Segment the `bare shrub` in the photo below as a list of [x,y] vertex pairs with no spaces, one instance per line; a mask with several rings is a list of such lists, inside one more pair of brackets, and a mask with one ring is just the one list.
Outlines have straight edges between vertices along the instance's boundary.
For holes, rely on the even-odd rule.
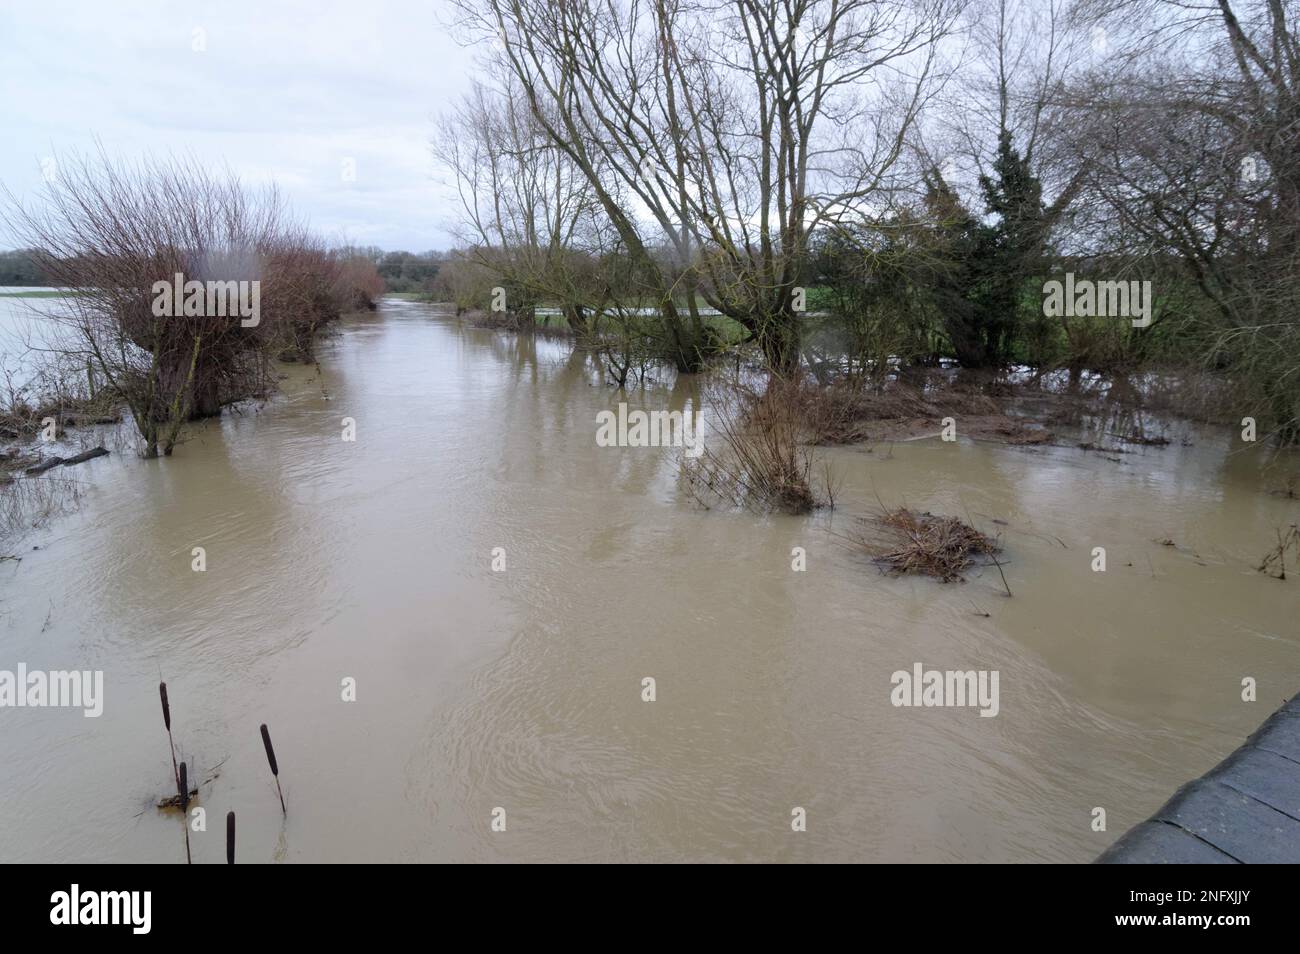
[[64,427],[118,422],[121,418],[119,398],[110,390],[97,388],[92,366],[79,366],[68,356],[56,353],[30,351],[23,357],[19,368],[0,362],[0,439],[33,438],[52,418],[60,431]]
[[721,448],[706,447],[698,459],[686,463],[685,472],[692,495],[705,506],[719,501],[760,511],[805,514],[820,506],[833,506],[834,488],[829,470],[823,469],[818,481],[821,495],[814,493],[814,454],[804,441],[806,429],[798,398],[798,388],[775,377],[760,391],[735,381],[716,388],[712,406],[715,415],[712,430],[721,441]]
[[[187,420],[218,414],[225,403],[270,390],[267,350],[287,337],[301,341],[303,326],[313,330],[332,315],[325,302],[333,282],[333,262],[311,243],[273,188],[251,193],[232,174],[212,174],[189,159],[146,160],[138,163],[112,162],[102,152],[97,156],[62,156],[57,178],[49,183],[42,204],[25,207],[10,194],[7,223],[31,245],[49,281],[73,291],[45,312],[58,328],[54,349],[92,367],[100,380],[128,406],[148,457],[171,453]],[[260,282],[260,320],[255,326],[224,314],[156,314],[154,283],[171,282],[178,273],[187,281]],[[288,333],[280,324],[294,322]]]
[[442,292],[455,307],[457,316],[469,313],[481,312],[491,301],[493,287],[499,283],[499,277],[486,267],[466,249],[453,249],[438,271],[438,283]]
[[385,283],[374,262],[369,258],[350,249],[342,249],[334,253],[337,260],[337,276],[334,290],[342,312],[347,313],[377,310],[378,301],[385,293]]
[[633,380],[643,383],[651,365],[658,358],[654,331],[647,327],[647,322],[634,315],[629,315],[622,309],[613,309],[602,323],[602,331],[588,339],[594,352],[599,358],[610,382],[622,390]]
[[[300,233],[289,236],[269,248],[265,258],[271,281],[270,307],[274,318],[268,327],[262,351],[275,353],[285,360],[312,360],[316,336],[325,326],[339,318],[354,296],[353,289],[348,288],[341,260],[326,249],[324,245]],[[262,308],[266,309],[265,290]]]

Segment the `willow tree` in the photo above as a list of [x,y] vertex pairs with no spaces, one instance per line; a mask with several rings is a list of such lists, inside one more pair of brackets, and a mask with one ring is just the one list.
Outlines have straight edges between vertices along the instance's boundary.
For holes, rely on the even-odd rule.
[[1178,258],[1206,305],[1204,323],[1197,328],[1207,361],[1230,374],[1245,393],[1244,413],[1261,417],[1284,441],[1300,441],[1300,42],[1294,24],[1295,5],[1279,0],[1219,0],[1199,6],[1166,0],[1107,0],[1083,5],[1115,39],[1114,56],[1106,71],[1077,93],[1079,150],[1097,153],[1088,184],[1093,199],[1107,211],[1125,235],[1160,254]]
[[772,370],[789,373],[800,361],[800,287],[810,255],[810,237],[818,228],[867,215],[879,194],[888,190],[907,136],[939,73],[939,40],[952,30],[962,0],[739,0],[724,4],[680,0],[457,0],[469,27],[494,43],[494,57],[516,81],[542,130],[585,176],[611,226],[639,270],[671,338],[673,357],[681,371],[700,368],[707,336],[701,308],[707,305],[740,323],[760,345]]
[[[32,247],[50,283],[73,291],[46,313],[57,326],[54,348],[93,368],[99,380],[127,404],[142,439],[144,456],[172,453],[186,420],[218,414],[226,402],[267,392],[271,384],[266,357],[270,348],[291,336],[296,323],[318,323],[332,305],[319,294],[336,280],[335,267],[289,216],[276,190],[248,191],[233,175],[212,173],[189,159],[152,159],[134,163],[113,160],[99,156],[62,156],[44,194],[25,204],[10,196],[6,220]],[[178,281],[239,288],[258,298],[255,319],[211,307],[212,299],[160,302],[159,288],[167,290]]]
[[[574,332],[582,339],[594,332],[608,294],[595,265],[603,247],[609,243],[607,224],[587,179],[563,150],[556,146],[533,115],[524,96],[506,74],[496,86],[476,81],[452,111],[442,118],[433,146],[435,157],[450,176],[459,199],[460,211],[457,232],[466,256],[479,270],[496,276],[505,295],[505,308],[522,328],[532,327],[537,304],[545,302],[557,304]],[[477,307],[486,308],[491,304],[485,299]]]

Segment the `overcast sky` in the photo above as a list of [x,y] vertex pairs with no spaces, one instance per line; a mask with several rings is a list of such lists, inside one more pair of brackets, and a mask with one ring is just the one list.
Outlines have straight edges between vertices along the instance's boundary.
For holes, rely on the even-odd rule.
[[[474,56],[452,39],[446,0],[366,0],[171,2],[160,0],[2,0],[0,12],[0,181],[26,202],[43,188],[42,162],[67,150],[94,150],[97,136],[112,156],[190,151],[215,167],[226,164],[248,183],[274,181],[320,234],[361,244],[416,251],[449,246],[450,202],[427,149],[435,119],[468,84]],[[14,244],[0,225],[0,248]]]

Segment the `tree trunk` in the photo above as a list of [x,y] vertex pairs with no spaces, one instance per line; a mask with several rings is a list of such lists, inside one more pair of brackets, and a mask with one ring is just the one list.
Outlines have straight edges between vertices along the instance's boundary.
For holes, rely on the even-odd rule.
[[590,326],[590,321],[584,308],[581,304],[570,304],[563,307],[563,314],[572,332],[579,341],[585,341],[591,337],[592,330]]
[[757,330],[757,338],[764,355],[768,369],[784,377],[790,377],[797,373],[800,367],[801,349],[801,338],[797,315],[790,313],[780,313],[761,322]]
[[679,373],[696,373],[703,368],[703,356],[701,352],[702,334],[697,324],[693,322],[694,327],[688,327],[683,321],[673,302],[669,301],[662,306],[662,315],[668,327],[670,357]]
[[200,380],[195,382],[189,419],[195,420],[217,416],[221,414],[221,404],[218,385],[218,381],[213,377],[204,378],[200,373]]

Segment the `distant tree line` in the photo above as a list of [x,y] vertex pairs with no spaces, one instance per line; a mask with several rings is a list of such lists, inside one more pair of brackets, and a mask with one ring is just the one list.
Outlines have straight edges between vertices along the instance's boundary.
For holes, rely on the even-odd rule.
[[436,292],[439,268],[446,258],[446,253],[439,251],[427,251],[420,253],[413,253],[405,250],[387,251],[374,246],[353,247],[352,252],[372,263],[383,280],[386,291],[392,293],[417,293],[432,294]]
[[40,267],[37,250],[27,249],[18,249],[10,251],[0,251],[0,286],[48,286],[46,275]]
[[[402,293],[433,293],[438,290],[437,279],[439,268],[447,256],[443,251],[427,251],[419,254],[406,251],[387,251],[372,246],[347,248],[349,255],[371,263],[384,283],[383,291]],[[9,251],[0,251],[0,286],[18,286],[45,287],[51,284],[40,264],[41,256],[38,249],[16,249]]]

